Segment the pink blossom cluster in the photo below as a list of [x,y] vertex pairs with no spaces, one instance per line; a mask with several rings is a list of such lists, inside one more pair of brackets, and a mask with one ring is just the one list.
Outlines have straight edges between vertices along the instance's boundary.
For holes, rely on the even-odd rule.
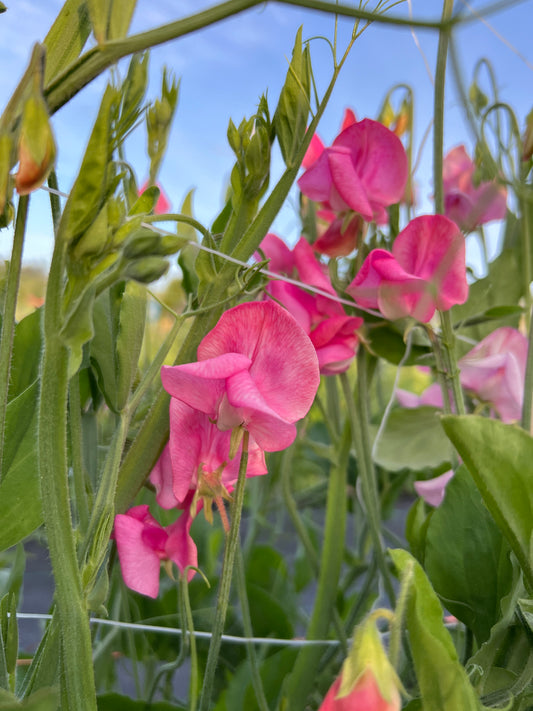
[[386,208],[400,201],[404,194],[408,176],[408,162],[405,150],[399,138],[379,122],[367,119],[357,122],[352,112],[347,112],[340,133],[330,147],[324,147],[319,137],[313,138],[303,163],[307,169],[297,182],[303,195],[320,204],[317,216],[330,224],[313,246],[316,251],[334,257],[347,255],[355,248],[363,221],[385,224],[388,219]]
[[197,551],[190,534],[191,521],[203,505],[209,520],[213,501],[225,519],[223,500],[229,498],[239,474],[243,429],[249,432],[248,458],[246,476],[251,477],[267,473],[263,451],[278,451],[290,445],[296,436],[296,422],[306,415],[314,399],[320,379],[318,361],[314,346],[304,331],[287,311],[274,302],[247,302],[228,310],[199,344],[196,363],[162,367],[162,384],[171,396],[169,442],[150,476],[159,506],[169,509],[176,508],[183,511],[176,522],[164,528],[149,514],[147,506],[138,506],[115,518],[115,536],[124,581],[133,590],[152,597],[158,594],[160,561],[175,563],[181,571],[197,564]]
[[[331,375],[347,370],[356,353],[358,343],[357,330],[363,325],[363,318],[347,316],[339,302],[319,293],[313,293],[285,281],[273,279],[266,288],[266,292],[289,311],[309,336],[316,350],[321,373],[325,375]],[[313,249],[305,239],[301,238],[292,251],[287,246],[283,241],[273,234],[268,234],[260,245],[261,252],[270,260],[269,269],[279,274],[289,276],[336,298],[336,293],[327,274],[326,267],[316,259]]]

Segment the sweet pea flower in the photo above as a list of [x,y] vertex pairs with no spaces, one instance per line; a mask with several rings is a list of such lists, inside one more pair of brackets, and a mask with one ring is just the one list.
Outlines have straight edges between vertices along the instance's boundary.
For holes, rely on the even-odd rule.
[[385,317],[392,320],[410,316],[421,322],[429,322],[437,309],[444,311],[456,304],[464,304],[468,295],[466,276],[464,237],[455,223],[440,214],[414,218],[395,239],[391,253],[382,249],[372,250],[365,260],[359,272],[346,290],[360,306],[380,310]]
[[[339,303],[319,294],[310,293],[295,285],[279,280],[271,280],[265,291],[287,308],[310,338],[316,350],[321,374],[328,375],[339,373],[347,370],[356,353],[358,342],[356,331],[362,326],[363,320],[358,317],[347,316]],[[310,244],[302,237],[292,251],[276,235],[268,234],[261,244],[261,249],[266,257],[270,258],[270,270],[285,274],[334,296],[336,295],[326,271],[326,267],[317,260]]]
[[398,388],[395,391],[396,398],[401,406],[405,408],[414,408],[424,406],[432,406],[441,409],[443,408],[442,390],[439,383],[433,383],[424,390],[420,395]]
[[[219,497],[225,498],[231,492],[238,477],[242,447],[242,442],[234,456],[230,459],[231,431],[220,431],[206,414],[192,408],[180,400],[172,398],[170,405],[170,439],[150,476],[150,480],[156,489],[156,500],[162,508],[172,508],[176,506],[182,506],[191,492],[208,503],[204,511],[209,512],[211,502]],[[266,474],[267,470],[263,452],[251,437],[248,448],[247,477]]]
[[[161,526],[149,512],[149,505],[140,505],[130,509],[126,514],[117,514],[115,518],[114,534],[124,582],[130,589],[153,598],[157,598],[159,586],[160,563],[164,562],[167,566],[173,561],[182,573],[188,565],[197,567],[197,549],[189,533],[192,521],[188,505],[175,523],[165,527]],[[195,575],[191,569],[188,573],[188,581]]]
[[445,214],[457,224],[463,231],[468,232],[485,223],[505,218],[507,210],[506,204],[507,198],[507,189],[495,181],[485,181],[475,187],[473,181],[475,165],[466,152],[464,145],[460,145],[451,150],[444,158],[443,169],[443,182],[445,209]]
[[387,223],[387,207],[400,201],[403,196],[408,175],[408,162],[404,147],[397,136],[378,122],[365,119],[349,126],[339,134],[331,147],[323,149],[298,181],[301,192],[311,199],[338,213],[353,211],[361,216],[366,222]]
[[349,657],[345,660],[341,673],[330,688],[318,711],[401,711],[400,681],[383,648],[376,626],[375,619],[381,616],[391,617],[390,611],[375,610],[356,630]]
[[446,486],[453,477],[455,473],[451,470],[429,480],[414,482],[414,487],[417,494],[429,504],[434,507],[438,507],[444,499]]
[[468,353],[459,360],[460,378],[462,386],[480,400],[489,404],[497,411],[503,422],[508,423],[520,420],[521,416],[528,346],[527,338],[514,328],[508,327],[501,327],[492,332],[481,341]]
[[[302,162],[302,167],[306,169],[310,167],[318,158],[324,150],[325,147],[321,139],[317,133],[314,133],[312,137],[311,142]],[[352,109],[346,108],[341,126],[341,132],[350,126],[357,122],[356,117]]]
[[260,448],[266,451],[278,451],[290,445],[296,436],[295,422],[305,416],[311,406],[318,388],[320,377],[316,352],[309,338],[293,317],[283,307],[271,302],[247,302],[239,305],[225,312],[216,325],[204,338],[197,349],[198,362],[175,366],[163,366],[161,375],[163,386],[171,396],[204,413],[223,431],[244,427]]

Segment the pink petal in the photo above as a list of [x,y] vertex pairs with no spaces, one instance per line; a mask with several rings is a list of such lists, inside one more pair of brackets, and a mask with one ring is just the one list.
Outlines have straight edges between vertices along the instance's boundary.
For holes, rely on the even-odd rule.
[[277,412],[271,409],[265,401],[250,374],[244,370],[228,379],[227,384],[228,401],[240,414],[243,423],[260,447],[266,451],[278,451],[287,447],[292,443],[296,434],[296,429],[293,424],[279,416]]
[[300,281],[311,286],[317,287],[326,292],[336,296],[336,293],[332,286],[328,275],[326,266],[318,261],[314,254],[313,249],[306,239],[302,237],[295,246],[293,251],[295,263],[297,268]]
[[214,358],[223,353],[242,354],[252,361],[249,371],[266,404],[283,419],[292,422],[304,417],[313,402],[320,379],[316,353],[308,337],[290,314],[280,306],[271,302],[247,302],[225,312],[213,330],[203,338],[198,349],[198,357],[201,362],[208,358]]
[[224,390],[225,379],[231,374],[250,367],[251,361],[241,353],[235,352],[222,352],[215,357],[199,362],[191,363],[175,366],[163,366],[161,371],[162,385],[171,396],[181,400],[192,407],[213,417],[216,415],[216,409]]
[[[346,225],[344,216],[334,218],[326,230],[313,244],[313,250],[331,257],[348,256],[357,246],[359,238],[362,232],[362,221],[359,215],[354,215]],[[320,218],[320,210],[317,214]]]
[[348,147],[339,147],[327,149],[330,171],[333,182],[342,200],[336,204],[330,199],[331,207],[336,210],[352,209],[359,214],[368,222],[372,222],[374,212],[368,198],[366,187],[358,173],[354,163],[353,156]]
[[126,584],[130,589],[153,598],[157,598],[159,587],[160,557],[143,539],[144,524],[135,517],[127,514],[118,514],[115,518],[115,536],[122,574]]
[[306,169],[310,167],[320,156],[324,149],[324,145],[318,134],[314,133],[312,137],[310,144],[305,154],[304,158],[302,162],[302,167]]
[[[159,183],[157,183],[160,193],[159,197],[154,208],[154,214],[163,214],[168,213],[171,207],[171,204],[163,189]],[[148,185],[148,181],[147,180],[139,190],[139,196],[147,189]]]
[[441,504],[444,499],[446,486],[455,473],[451,470],[443,474],[432,479],[424,481],[418,481],[414,482],[414,488],[419,496],[432,506],[437,507]]
[[[261,249],[265,255],[270,261],[268,269],[277,273],[290,275],[291,277],[296,267],[293,253],[285,243],[278,237],[272,233],[268,233],[260,244]],[[256,252],[256,260],[262,257]]]
[[332,185],[332,179],[327,151],[323,150],[319,156],[315,161],[298,180],[297,183],[302,193],[312,200],[318,202],[328,202],[330,196]]
[[178,503],[173,491],[173,477],[170,447],[168,442],[160,456],[149,477],[150,481],[156,490],[156,500],[159,506],[165,509],[170,509],[175,507]]
[[[429,215],[413,219],[395,240],[392,251],[399,264],[409,273],[426,281],[430,287],[430,293],[424,297],[425,301],[433,301],[435,308],[447,310],[456,304],[464,304],[468,295],[468,287],[466,279],[465,252],[465,243],[463,235],[452,221],[441,215]],[[425,310],[423,305],[420,310]]]
[[[193,520],[190,514],[189,509],[185,509],[175,523],[167,527],[168,537],[166,547],[166,556],[176,564],[181,573],[188,566],[198,567],[197,547],[189,532]],[[187,576],[189,583],[195,574],[195,570],[189,570]]]

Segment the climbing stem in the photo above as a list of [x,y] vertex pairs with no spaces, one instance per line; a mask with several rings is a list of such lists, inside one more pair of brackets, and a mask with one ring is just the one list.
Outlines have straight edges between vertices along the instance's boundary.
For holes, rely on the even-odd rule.
[[218,592],[215,615],[200,701],[200,711],[207,711],[210,707],[213,686],[229,599],[236,553],[238,548],[240,523],[244,498],[244,491],[248,458],[249,433],[245,430],[243,436],[241,457],[238,478],[234,492],[230,514],[231,518],[230,530],[226,537],[222,569]]

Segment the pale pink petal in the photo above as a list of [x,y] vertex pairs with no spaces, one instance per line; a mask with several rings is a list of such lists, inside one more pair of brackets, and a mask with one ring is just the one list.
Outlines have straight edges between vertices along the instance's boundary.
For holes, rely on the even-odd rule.
[[418,495],[431,505],[438,508],[444,499],[446,486],[453,477],[454,472],[451,470],[441,475],[429,480],[423,481],[418,481],[414,482],[414,487]]
[[411,392],[398,388],[395,391],[396,398],[401,406],[407,408],[413,408],[423,406],[432,406],[441,409],[443,408],[442,390],[439,383],[433,383],[420,394],[422,395],[417,395]]
[[[187,566],[191,566],[198,567],[197,547],[190,535],[190,528],[193,520],[190,514],[190,509],[186,508],[174,524],[167,527],[168,537],[166,545],[166,557],[174,562],[182,573]],[[187,576],[189,583],[195,574],[195,570],[189,570]]]
[[319,156],[315,161],[297,181],[299,188],[303,194],[312,200],[318,202],[328,202],[330,196],[332,184],[332,179],[328,157],[327,150],[323,150]]
[[317,287],[324,291],[333,295],[336,295],[329,278],[327,274],[327,267],[319,262],[316,257],[311,246],[303,236],[295,246],[293,251],[295,263],[297,268],[300,281],[311,286]]

